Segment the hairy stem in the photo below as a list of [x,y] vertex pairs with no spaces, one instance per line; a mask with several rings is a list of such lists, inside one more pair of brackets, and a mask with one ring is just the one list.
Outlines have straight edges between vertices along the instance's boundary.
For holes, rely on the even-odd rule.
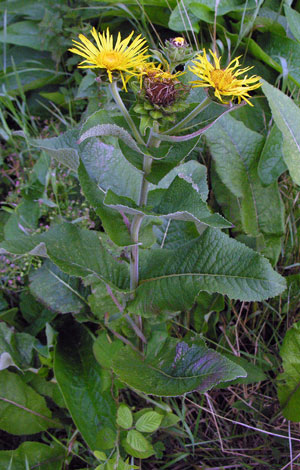
[[[132,291],[138,286],[139,278],[139,233],[141,225],[143,219],[143,215],[137,214],[133,219],[131,227],[131,238],[134,244],[131,250],[130,278],[130,287]],[[139,207],[145,206],[147,204],[147,200],[149,183],[146,178],[149,174],[151,170],[152,161],[152,157],[144,154],[143,169],[143,177],[140,190],[140,194],[138,203]],[[147,147],[155,147],[157,148],[160,144],[160,140],[159,136],[155,136],[151,134],[151,135],[147,144]],[[153,128],[154,132],[158,132],[158,126],[155,122]]]
[[122,98],[121,98],[117,87],[117,83],[118,82],[114,81],[110,84],[110,89],[113,97],[121,112],[123,116],[126,120],[137,142],[142,145],[145,145],[145,143],[136,127],[134,122],[131,117],[123,102]]

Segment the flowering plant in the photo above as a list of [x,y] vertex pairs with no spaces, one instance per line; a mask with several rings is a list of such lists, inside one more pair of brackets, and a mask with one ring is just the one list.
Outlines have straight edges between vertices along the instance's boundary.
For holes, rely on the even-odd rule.
[[[147,458],[156,451],[143,433],[156,431],[170,410],[160,402],[154,402],[159,408],[134,417],[130,409],[115,398],[125,384],[144,396],[153,395],[158,397],[183,395],[194,390],[204,392],[219,384],[245,378],[247,367],[234,358],[207,347],[196,325],[201,315],[201,300],[221,294],[242,301],[261,301],[284,292],[285,280],[272,267],[279,255],[282,230],[282,213],[271,229],[264,217],[266,208],[256,204],[255,193],[265,191],[258,179],[257,155],[263,150],[264,138],[230,115],[251,104],[251,94],[261,86],[260,77],[245,75],[251,67],[240,68],[240,57],[232,59],[226,67],[216,52],[194,51],[183,38],[171,38],[161,50],[149,52],[145,39],[132,33],[123,40],[119,32],[115,42],[109,29],[100,33],[92,29],[93,43],[82,34],[69,51],[84,58],[78,67],[96,70],[102,93],[109,91],[112,100],[101,109],[84,115],[79,126],[58,137],[34,142],[77,175],[83,196],[101,221],[96,229],[82,228],[78,219],[71,223],[61,220],[44,233],[26,237],[22,250],[47,257],[64,274],[81,280],[88,293],[82,302],[81,321],[95,324],[96,335],[92,335],[77,323],[72,323],[58,338],[55,355],[55,374],[73,418],[85,439],[101,461],[107,461],[116,468],[135,468],[126,463],[119,451],[119,441],[125,453],[137,458]],[[98,389],[101,415],[87,427],[84,414],[89,417],[90,409],[74,405],[73,380],[72,373],[81,361],[95,378],[90,387]],[[205,142],[213,159],[212,169],[221,183],[210,188],[207,181],[207,165],[201,164],[197,158]],[[180,312],[188,312],[194,318],[176,331],[170,326]],[[277,200],[281,204],[278,188],[274,185],[265,190],[266,201]],[[9,240],[2,245],[8,251],[12,249]],[[267,93],[273,94],[269,84],[263,84]],[[229,235],[242,233],[239,241]]]

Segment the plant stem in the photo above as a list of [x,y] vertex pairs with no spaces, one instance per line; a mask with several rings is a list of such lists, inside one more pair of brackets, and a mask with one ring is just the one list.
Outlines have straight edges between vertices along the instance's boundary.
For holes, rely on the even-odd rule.
[[[131,249],[130,276],[130,287],[132,291],[137,287],[138,283],[139,275],[139,249],[138,245],[139,239],[139,232],[142,221],[144,216],[141,214],[137,214],[133,219],[131,226],[131,238],[134,245]],[[138,204],[139,207],[145,206],[147,202],[148,190],[149,182],[145,179],[151,170],[152,161],[152,157],[144,155],[143,168],[143,177],[140,190],[140,194]]]
[[171,135],[175,132],[181,129],[185,125],[193,119],[203,110],[211,103],[211,99],[207,97],[192,110],[187,116],[174,126],[163,133],[163,135]]
[[[131,238],[134,244],[131,250],[130,275],[130,287],[133,292],[138,285],[139,279],[139,248],[138,244],[139,240],[139,232],[144,215],[138,213],[133,219],[131,227]],[[145,206],[147,202],[148,191],[149,183],[146,178],[149,174],[151,170],[152,161],[152,157],[144,154],[143,167],[143,177],[140,190],[140,194],[138,204],[139,207]],[[160,144],[160,138],[156,135],[151,135],[147,144],[147,147],[155,147],[157,148]],[[153,128],[154,132],[158,132],[158,126],[155,122]]]
[[117,86],[117,82],[113,81],[110,85],[110,89],[113,97],[121,112],[123,116],[127,122],[137,142],[142,145],[145,145],[145,143],[135,125],[135,124],[126,108],[121,97],[120,96]]

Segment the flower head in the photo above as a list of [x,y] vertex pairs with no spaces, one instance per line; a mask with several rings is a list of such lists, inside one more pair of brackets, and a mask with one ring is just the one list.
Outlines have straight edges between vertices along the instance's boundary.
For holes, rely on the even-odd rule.
[[162,66],[160,63],[158,66],[153,63],[148,63],[143,68],[141,72],[141,87],[143,86],[146,98],[153,104],[160,106],[168,106],[174,103],[178,96],[179,89],[181,89],[179,81],[177,77],[181,75],[185,72],[179,72],[172,74],[169,69],[165,70],[161,68]]
[[167,80],[174,80],[176,81],[178,77],[184,74],[186,72],[177,72],[173,74],[172,74],[169,69],[167,65],[164,69],[166,70],[162,69],[162,64],[157,65],[152,62],[148,62],[143,65],[141,69],[141,79],[142,77],[151,78],[161,81],[166,79]]
[[176,38],[171,38],[169,41],[171,44],[177,48],[187,47],[188,45],[187,41],[182,37],[174,37]]
[[[249,91],[255,90],[262,85],[259,83],[260,77],[255,75],[248,78],[247,74],[244,78],[237,78],[242,74],[243,74],[253,68],[249,67],[238,69],[240,65],[239,60],[240,57],[233,59],[225,69],[221,69],[220,64],[220,60],[211,50],[210,53],[214,61],[214,66],[210,63],[207,57],[205,49],[203,49],[203,54],[197,56],[195,61],[193,61],[194,66],[188,69],[201,79],[190,82],[194,84],[194,87],[213,87],[215,97],[219,99],[222,103],[228,104],[232,99],[237,98],[239,104],[242,99],[252,106],[248,99],[250,98]],[[224,100],[224,97],[229,97],[229,100]]]
[[148,47],[145,40],[140,35],[135,38],[130,45],[128,45],[134,33],[134,31],[126,38],[122,40],[119,32],[115,45],[113,43],[113,37],[107,28],[106,32],[99,33],[93,28],[91,32],[96,44],[96,46],[88,39],[80,33],[79,38],[81,42],[73,40],[74,46],[70,51],[85,58],[78,66],[80,68],[98,68],[106,70],[110,83],[113,79],[113,73],[116,72],[120,75],[125,89],[126,89],[126,84],[130,77],[134,75],[139,75],[139,71],[143,65],[150,56],[146,54]]

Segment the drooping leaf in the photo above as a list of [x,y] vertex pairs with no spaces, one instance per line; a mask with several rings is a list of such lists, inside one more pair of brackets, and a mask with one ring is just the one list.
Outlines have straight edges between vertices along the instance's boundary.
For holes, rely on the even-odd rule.
[[266,299],[280,294],[285,288],[285,280],[273,270],[269,262],[262,256],[216,229],[207,228],[200,237],[175,250],[151,250],[150,255],[141,253],[141,260],[140,283],[136,290],[136,297],[130,307],[141,314],[146,315],[161,312],[175,312],[190,309],[197,294],[203,290],[212,293],[216,292],[227,295],[231,298],[250,301]]
[[60,136],[47,139],[35,139],[31,141],[32,145],[40,148],[46,151],[50,156],[55,158],[58,162],[63,164],[72,170],[77,171],[79,163],[79,147],[77,143],[78,135],[78,130],[74,129],[68,131]]
[[123,128],[114,124],[99,124],[95,126],[88,129],[88,130],[81,134],[78,143],[81,143],[87,139],[93,137],[97,137],[112,136],[122,140],[130,149],[139,152],[139,148],[135,141],[129,133]]
[[148,148],[142,149],[138,152],[135,151],[123,142],[120,142],[120,147],[123,154],[127,160],[140,170],[143,168],[143,155],[141,150],[146,151],[148,155],[151,155],[154,159],[152,163],[150,174],[147,176],[147,180],[154,184],[158,184],[160,180],[182,161],[187,158],[197,145],[200,138],[197,137],[188,141],[176,143],[162,142],[158,148]]
[[42,267],[32,272],[29,277],[30,283],[30,292],[36,297],[48,308],[60,313],[78,313],[83,307],[85,305],[78,292],[78,279],[73,278],[63,272],[56,266],[48,260],[46,260]]
[[17,435],[24,435],[37,433],[50,428],[60,427],[59,423],[51,418],[51,411],[47,408],[45,399],[37,393],[30,387],[23,382],[21,378],[16,374],[3,369],[0,373],[0,428],[5,431]]
[[[14,365],[21,369],[25,369],[30,367],[31,362],[33,354],[33,350],[36,342],[37,342],[35,338],[30,335],[26,333],[16,333],[3,322],[0,322],[0,370],[2,370],[10,365]],[[6,363],[6,367],[5,367],[3,362],[5,357]]]
[[92,347],[93,341],[89,334],[83,327],[76,323],[72,323],[60,333],[55,351],[54,370],[57,381],[64,398],[65,402],[76,425],[86,442],[92,450],[101,450],[100,442],[102,438],[102,434],[99,435],[99,444],[98,441],[98,434],[104,427],[115,431],[116,408],[115,403],[111,395],[110,390],[103,391],[102,369],[96,361],[93,354]]
[[116,374],[126,383],[130,386],[145,393],[161,396],[178,396],[194,390],[198,390],[203,392],[208,390],[222,381],[227,381],[246,376],[245,371],[240,367],[214,351],[207,348],[202,340],[198,340],[194,342],[177,341],[173,338],[168,338],[160,347],[156,352],[145,359],[131,349],[126,347],[113,362],[113,367]]
[[293,100],[276,88],[264,81],[263,82],[262,88],[267,98],[272,111],[275,122],[283,135],[283,156],[292,178],[296,184],[300,185],[300,110]]
[[184,179],[177,176],[173,181],[168,189],[155,191],[149,193],[149,204],[154,207],[139,208],[132,200],[118,195],[109,190],[105,198],[104,203],[109,206],[126,213],[135,214],[142,214],[150,216],[156,216],[178,220],[190,221],[214,227],[231,227],[231,224],[218,214],[212,214],[203,200],[201,196],[193,185]]
[[283,343],[280,349],[280,355],[282,359],[283,372],[277,378],[277,385],[278,397],[282,408],[282,412],[285,418],[298,423],[300,419],[300,341],[300,322],[296,322],[287,332],[284,338]]
[[55,444],[49,446],[42,443],[29,441],[27,442],[23,442],[17,449],[13,450],[0,451],[0,467],[9,470],[24,470],[28,468],[38,470],[61,470],[65,457],[65,452],[62,446]]

